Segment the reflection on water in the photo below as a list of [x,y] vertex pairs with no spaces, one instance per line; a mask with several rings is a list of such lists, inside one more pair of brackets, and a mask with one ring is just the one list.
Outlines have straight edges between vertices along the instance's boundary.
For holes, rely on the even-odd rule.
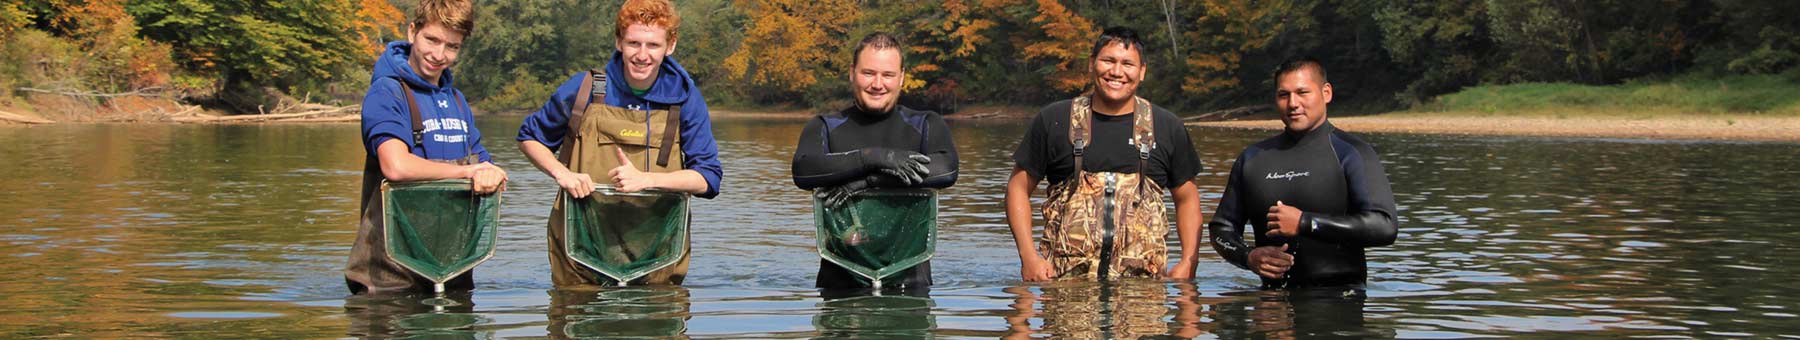
[[683,335],[687,318],[689,298],[687,289],[680,287],[629,287],[598,290],[551,290],[550,335],[554,337],[583,338],[612,337],[673,337]]
[[[1789,207],[1800,187],[1800,145],[1384,135],[1364,135],[1379,147],[1394,183],[1403,226],[1396,245],[1370,250],[1371,283],[1364,292],[1256,292],[1256,279],[1204,250],[1195,282],[1176,284],[1156,282],[1022,284],[1001,203],[1011,152],[1024,122],[951,122],[965,167],[958,185],[940,192],[940,225],[933,288],[928,295],[840,295],[811,289],[817,262],[809,196],[788,182],[788,163],[801,120],[720,120],[715,124],[726,167],[723,196],[693,202],[693,260],[687,287],[551,290],[543,238],[555,186],[510,147],[518,117],[485,117],[481,122],[498,164],[512,173],[495,257],[475,270],[476,292],[437,299],[422,297],[348,297],[340,274],[353,236],[362,154],[354,125],[176,126],[84,125],[0,127],[0,153],[13,163],[0,181],[0,272],[0,295],[10,304],[0,315],[0,338],[68,336],[91,338],[152,337],[305,338],[335,337],[564,338],[631,336],[718,338],[950,337],[955,338],[1206,338],[1448,338],[1548,334],[1605,337],[1800,337],[1800,292],[1784,279],[1800,276],[1791,264],[1800,259],[1800,211]],[[1192,132],[1207,170],[1197,179],[1209,214],[1236,152],[1269,132],[1199,129]]]

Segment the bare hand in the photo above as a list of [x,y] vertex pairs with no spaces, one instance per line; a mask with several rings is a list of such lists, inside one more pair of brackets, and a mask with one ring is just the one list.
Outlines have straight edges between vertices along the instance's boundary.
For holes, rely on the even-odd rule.
[[647,189],[655,188],[655,182],[650,174],[637,170],[626,154],[620,149],[615,149],[617,158],[622,165],[609,171],[609,175],[618,191],[623,192],[635,192]]
[[1299,223],[1302,213],[1298,208],[1288,206],[1277,200],[1276,205],[1269,207],[1267,215],[1267,228],[1270,230],[1265,234],[1269,236],[1292,237],[1299,236]]
[[1257,274],[1266,278],[1279,279],[1293,266],[1293,256],[1285,252],[1289,245],[1277,246],[1267,246],[1254,248],[1249,254],[1247,262],[1249,268]]
[[1023,280],[1031,282],[1040,282],[1049,281],[1055,278],[1056,274],[1054,267],[1046,260],[1034,254],[1022,257],[1021,273]]
[[504,170],[488,162],[481,163],[469,166],[468,177],[471,181],[471,190],[475,193],[481,195],[491,194],[503,190],[507,177]]
[[1190,259],[1182,259],[1169,270],[1165,276],[1165,279],[1181,281],[1191,280],[1194,277],[1195,265]]
[[589,174],[570,171],[564,171],[554,178],[559,186],[573,198],[584,198],[590,195],[594,190],[593,180]]

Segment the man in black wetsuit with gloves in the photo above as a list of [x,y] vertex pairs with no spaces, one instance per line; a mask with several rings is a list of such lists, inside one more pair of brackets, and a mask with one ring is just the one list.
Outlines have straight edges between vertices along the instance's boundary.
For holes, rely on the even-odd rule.
[[[1233,165],[1225,192],[1209,225],[1215,250],[1230,263],[1261,275],[1264,288],[1359,287],[1366,283],[1367,269],[1364,248],[1392,245],[1397,235],[1396,209],[1389,181],[1375,149],[1355,136],[1334,128],[1327,120],[1327,106],[1334,92],[1322,65],[1315,59],[1305,58],[1284,62],[1275,73],[1277,82],[1276,101],[1286,131],[1247,147]],[[1242,236],[1245,228],[1255,231],[1256,248],[1247,247]]]
[[[852,196],[865,190],[879,188],[943,188],[951,186],[957,180],[958,158],[948,127],[940,115],[933,112],[914,110],[897,104],[904,78],[902,67],[902,47],[897,38],[885,33],[873,33],[862,39],[855,51],[850,79],[856,101],[854,105],[836,112],[823,114],[809,121],[800,136],[792,164],[793,181],[800,189],[814,190],[828,206],[841,205]],[[871,284],[836,264],[821,260],[817,283],[818,288],[835,289],[869,288]],[[918,292],[931,285],[929,261],[890,277],[897,281],[883,285]]]

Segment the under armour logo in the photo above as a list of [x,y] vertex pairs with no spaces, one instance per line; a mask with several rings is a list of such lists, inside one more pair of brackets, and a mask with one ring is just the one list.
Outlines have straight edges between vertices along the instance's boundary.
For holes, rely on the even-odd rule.
[[441,100],[437,101],[437,103],[440,108],[447,108],[449,107],[447,101],[448,100]]

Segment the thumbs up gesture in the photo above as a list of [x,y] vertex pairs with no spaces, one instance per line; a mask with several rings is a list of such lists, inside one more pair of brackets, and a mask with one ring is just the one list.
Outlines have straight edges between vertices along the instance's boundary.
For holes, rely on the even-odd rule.
[[621,166],[611,169],[608,174],[612,180],[617,190],[621,192],[635,192],[643,190],[656,188],[655,181],[651,174],[640,171],[636,168],[627,155],[620,149],[615,149],[615,154]]

